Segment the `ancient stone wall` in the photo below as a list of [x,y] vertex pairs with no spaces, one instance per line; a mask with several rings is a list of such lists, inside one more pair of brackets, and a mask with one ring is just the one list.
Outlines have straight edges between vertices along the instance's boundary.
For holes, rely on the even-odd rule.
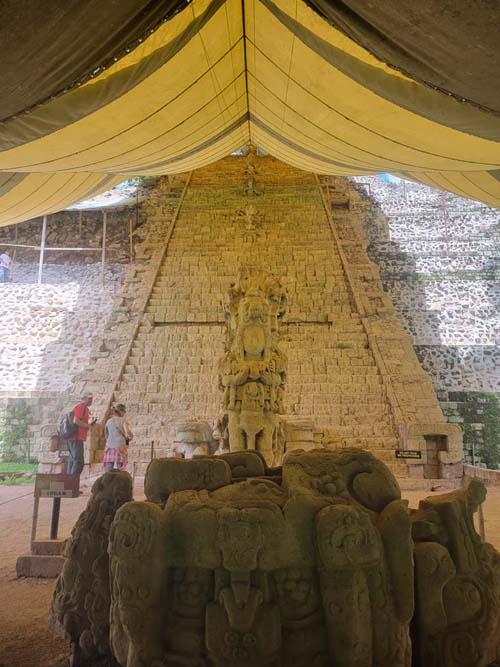
[[[500,211],[479,203],[408,182],[389,183],[378,177],[365,177],[354,180],[368,184],[376,206],[363,195],[355,201],[366,210],[366,234],[370,242],[369,253],[380,269],[384,287],[393,300],[396,311],[412,339],[422,366],[430,376],[449,421],[464,425],[467,456],[471,461],[473,443],[476,463],[480,459],[482,448],[485,460],[491,465],[493,460],[484,450],[495,449],[500,464],[500,441],[488,436],[488,411],[484,406],[500,398],[500,350],[498,346],[500,325],[500,282],[498,278],[500,238]],[[368,185],[358,186],[359,192],[368,193]]]
[[217,365],[224,348],[224,316],[221,302],[242,265],[257,266],[276,273],[288,291],[290,311],[282,327],[281,346],[289,358],[285,411],[292,417],[313,419],[316,428],[315,441],[322,444],[369,446],[392,457],[398,441],[385,392],[373,356],[367,348],[367,338],[351,298],[339,257],[329,230],[315,178],[268,158],[259,158],[256,187],[260,194],[252,199],[257,209],[254,229],[249,229],[244,217],[238,214],[246,201],[245,158],[230,158],[194,173],[147,309],[153,327],[138,335],[116,396],[127,404],[137,438],[131,457],[149,461],[151,441],[160,452],[170,451],[175,437],[175,422],[189,417],[214,421],[220,413],[221,394],[217,384]]
[[[48,434],[42,425],[54,421],[66,399],[74,378],[87,367],[95,343],[103,334],[107,320],[117,305],[116,299],[128,269],[128,214],[111,210],[108,214],[107,259],[103,286],[101,271],[102,211],[84,211],[80,225],[78,212],[65,211],[49,217],[47,228],[47,245],[59,247],[93,247],[99,250],[85,252],[51,251],[46,253],[41,285],[37,284],[39,250],[16,247],[10,283],[0,285],[0,302],[2,306],[2,335],[0,339],[0,419],[7,405],[14,406],[21,402],[27,406],[31,420],[30,430],[32,451],[36,457]],[[39,219],[0,229],[0,249],[12,243],[35,245],[40,242],[41,222]],[[136,234],[140,239],[141,217]]]
[[[131,459],[144,467],[154,448],[156,455],[172,454],[175,449],[175,423],[187,419],[208,420],[213,426],[220,413],[221,394],[217,382],[217,363],[224,348],[224,316],[221,301],[243,265],[275,272],[287,289],[290,310],[282,326],[280,345],[289,359],[285,398],[285,419],[306,421],[315,427],[310,443],[329,447],[358,446],[370,448],[399,474],[408,474],[407,464],[394,459],[394,452],[401,444],[425,449],[424,432],[440,432],[439,426],[444,420],[427,378],[421,371],[406,334],[393,316],[392,306],[383,293],[376,269],[366,256],[363,239],[350,228],[352,216],[343,216],[331,222],[339,228],[334,236],[322,201],[320,184],[314,177],[266,157],[259,158],[250,188],[246,158],[234,157],[194,172],[148,304],[114,398],[127,404],[136,437],[130,451]],[[422,475],[422,465],[412,469]]]
[[[154,451],[157,456],[175,451],[176,423],[192,419],[208,421],[213,428],[220,414],[221,393],[217,383],[217,364],[224,350],[224,325],[223,298],[243,265],[275,273],[287,288],[290,310],[282,326],[280,346],[289,358],[285,398],[285,421],[307,435],[310,445],[333,447],[360,446],[369,448],[401,475],[408,474],[407,464],[394,458],[395,449],[402,447],[426,450],[428,433],[450,438],[457,449],[457,433],[442,428],[443,416],[431,387],[382,287],[377,269],[367,256],[365,234],[369,212],[362,197],[352,192],[351,210],[330,208],[330,189],[349,190],[347,183],[338,179],[317,179],[268,157],[259,157],[249,177],[248,158],[233,157],[188,175],[158,180],[145,197],[134,265],[113,286],[114,300],[95,291],[96,315],[87,329],[88,307],[82,300],[82,314],[61,320],[62,304],[75,308],[71,285],[44,287],[62,290],[52,295],[46,319],[36,297],[29,313],[41,319],[34,329],[54,371],[37,375],[47,384],[32,390],[48,396],[52,386],[57,396],[37,426],[36,441],[41,444],[55,429],[60,408],[73,406],[83,391],[95,392],[93,411],[102,422],[89,440],[86,461],[99,464],[103,452],[102,426],[113,401],[125,402],[136,437],[130,451],[132,461],[144,465]],[[27,385],[35,375],[29,363],[17,374]],[[75,351],[89,330],[92,340],[79,357]],[[376,218],[383,243],[390,239],[386,224]],[[424,460],[410,468],[410,474],[421,477]],[[48,470],[56,462],[57,452],[45,457]],[[427,476],[438,476],[438,454],[435,460]],[[81,271],[89,279],[86,268],[64,266],[64,270]],[[26,307],[16,304],[20,322]],[[11,294],[25,285],[8,285]],[[62,353],[50,357],[51,345]],[[125,220],[117,216],[118,230]],[[55,269],[45,270],[47,280]],[[22,267],[18,264],[17,275],[22,277]],[[97,275],[99,268],[88,266]],[[98,231],[98,218],[92,223]]]

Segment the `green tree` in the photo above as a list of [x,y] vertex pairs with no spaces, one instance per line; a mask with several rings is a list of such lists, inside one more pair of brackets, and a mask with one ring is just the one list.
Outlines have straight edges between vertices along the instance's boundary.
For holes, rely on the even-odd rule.
[[31,411],[26,402],[21,400],[17,403],[12,405],[7,405],[3,412],[3,416],[0,420],[0,459],[6,462],[25,461],[30,462],[30,451],[29,428],[32,422],[32,416]]

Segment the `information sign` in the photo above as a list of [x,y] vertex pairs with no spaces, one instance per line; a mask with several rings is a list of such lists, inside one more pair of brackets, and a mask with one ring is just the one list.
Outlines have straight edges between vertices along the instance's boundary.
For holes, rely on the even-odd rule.
[[55,474],[36,474],[34,493],[35,497],[54,498],[75,498],[79,496],[79,475]]
[[420,450],[395,450],[395,452],[396,458],[403,459],[420,459],[422,458]]

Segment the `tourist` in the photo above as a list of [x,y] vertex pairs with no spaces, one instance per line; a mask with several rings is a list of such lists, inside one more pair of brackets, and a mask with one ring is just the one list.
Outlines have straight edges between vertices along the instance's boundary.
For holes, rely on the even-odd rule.
[[9,280],[11,265],[12,261],[11,256],[11,251],[8,247],[0,256],[0,283],[7,283]]
[[126,410],[124,404],[118,404],[114,409],[114,413],[112,417],[108,419],[105,426],[106,444],[104,458],[103,462],[105,471],[112,470],[115,465],[117,469],[123,469],[127,466],[128,456],[127,447],[130,441],[134,436],[125,418]]
[[95,418],[90,423],[90,415],[89,408],[93,400],[92,394],[87,392],[82,396],[81,400],[75,407],[73,411],[74,415],[73,421],[78,428],[76,431],[75,436],[68,440],[68,452],[69,456],[68,461],[67,474],[80,475],[84,466],[84,444],[87,438],[89,428],[97,422]]

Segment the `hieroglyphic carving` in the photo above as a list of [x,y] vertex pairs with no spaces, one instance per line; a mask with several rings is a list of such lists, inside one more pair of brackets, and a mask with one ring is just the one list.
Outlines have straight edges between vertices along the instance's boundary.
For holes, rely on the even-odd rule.
[[[111,529],[109,544],[111,583],[110,634],[114,655],[122,667],[327,667],[334,666],[351,667],[490,667],[500,654],[500,555],[475,534],[471,517],[484,498],[484,486],[474,481],[468,489],[426,499],[412,517],[390,470],[368,452],[355,449],[329,450],[291,451],[284,460],[281,476],[258,464],[256,451],[226,455],[232,466],[222,459],[159,460],[150,470],[155,483],[146,482],[146,488],[168,489],[165,506],[152,502],[128,502],[118,510]],[[88,599],[78,595],[67,619],[88,617]],[[417,612],[413,659],[409,628],[414,612],[414,558],[415,554]],[[226,481],[205,465],[218,462],[225,469]],[[82,582],[68,579],[78,591]],[[203,487],[203,479],[211,479],[210,489]],[[107,614],[104,597],[100,618]],[[232,469],[245,476],[231,478]]]
[[485,667],[500,659],[500,554],[490,545],[483,542],[475,529],[473,517],[486,495],[485,486],[478,480],[472,480],[467,488],[428,498],[420,502],[419,509],[413,513],[413,533],[415,542],[416,589],[419,631],[419,667],[437,667],[443,665],[450,667]]
[[278,346],[278,327],[287,310],[286,292],[278,279],[271,274],[247,268],[240,271],[236,283],[231,286],[226,311],[227,332],[226,337],[226,352],[219,366],[219,385],[224,392],[223,401],[224,417],[227,423],[230,451],[241,451],[247,449],[255,449],[261,452],[270,466],[281,460],[283,444],[280,440],[280,414],[284,413],[283,394],[286,377],[287,359]]
[[[164,646],[160,657],[159,641],[141,621],[141,631],[148,644],[127,629],[124,648],[116,648],[124,667],[152,667],[151,645],[156,647],[153,658],[163,665],[214,665],[218,667],[261,666],[326,667],[332,664],[401,667],[410,666],[409,622],[413,611],[412,547],[409,516],[393,476],[384,465],[361,450],[317,451],[291,453],[284,462],[282,487],[269,477],[250,478],[210,490],[175,490],[169,480],[170,493],[164,510],[156,513],[144,503],[128,504],[118,513],[111,536],[112,572],[119,566],[132,577],[127,586],[134,591],[147,585],[140,578],[150,562],[149,582],[164,599],[160,609],[155,602],[140,606],[141,619],[154,615],[162,619]],[[164,544],[163,571],[158,570],[159,552],[152,550],[148,531],[141,549],[141,566],[115,549],[114,542],[128,544],[136,541],[130,537],[131,511],[136,504],[144,508],[146,526],[156,522],[156,544]],[[113,605],[122,608],[130,604],[124,578],[113,590]],[[240,458],[257,456],[252,452],[239,452]],[[113,643],[121,636],[113,625]],[[143,663],[129,656],[148,656]],[[206,461],[181,462],[185,467]],[[137,608],[137,593],[130,598]],[[252,463],[241,467],[250,471]],[[137,566],[140,574],[131,575]]]
[[132,498],[132,480],[129,474],[123,471],[114,470],[106,473],[94,483],[86,510],[81,514],[73,529],[64,553],[66,559],[56,584],[51,611],[50,624],[54,632],[68,639],[71,644],[71,666],[76,667],[90,664],[92,660],[106,661],[110,665],[116,664],[109,643],[109,624],[110,590],[108,553],[108,539],[111,523],[118,509]]
[[249,144],[246,157],[245,175],[246,177],[246,192],[247,196],[261,195],[261,192],[257,190],[256,184],[257,168],[255,163],[257,154],[257,149],[253,144]]
[[110,624],[110,638],[112,649],[120,665],[131,667],[152,666],[163,657],[163,637],[165,620],[162,615],[162,608],[165,602],[165,593],[167,586],[168,569],[166,565],[162,530],[162,517],[160,508],[152,503],[127,503],[118,511],[112,526],[109,542],[111,593]]
[[239,221],[243,221],[245,225],[245,229],[248,231],[256,231],[259,217],[259,212],[257,208],[254,204],[249,204],[243,208],[238,210],[236,220]]

